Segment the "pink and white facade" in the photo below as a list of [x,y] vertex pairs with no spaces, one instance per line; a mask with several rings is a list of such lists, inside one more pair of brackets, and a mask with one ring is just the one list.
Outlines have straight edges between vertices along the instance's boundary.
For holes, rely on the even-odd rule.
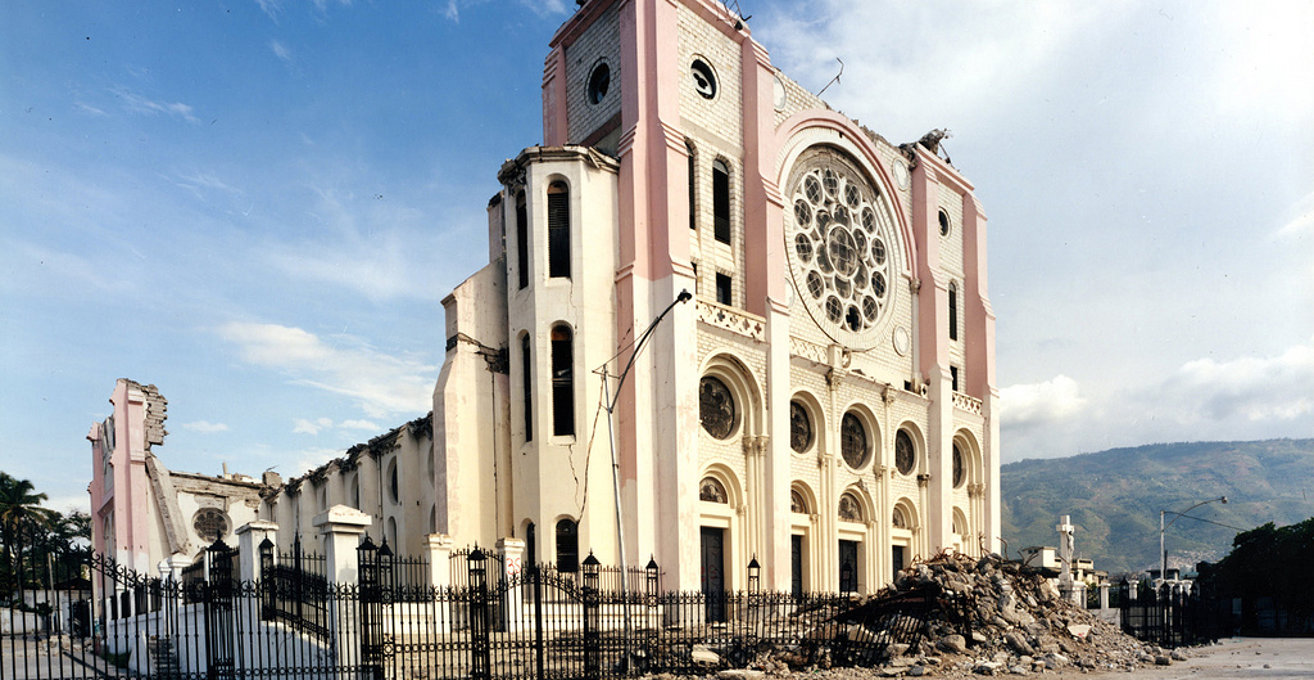
[[986,219],[968,181],[924,145],[895,146],[830,108],[779,72],[737,18],[710,0],[590,0],[555,35],[543,70],[544,145],[526,149],[498,173],[504,188],[489,203],[490,262],[446,298],[448,352],[435,393],[433,424],[437,530],[462,542],[526,541],[537,560],[570,559],[578,548],[614,564],[618,542],[599,366],[620,374],[635,340],[684,289],[696,294],[693,303],[677,305],[655,330],[624,383],[615,412],[626,562],[641,565],[652,555],[679,587],[746,586],[746,565],[754,555],[763,566],[763,584],[782,589],[871,591],[887,582],[901,562],[949,547],[972,553],[997,549],[999,448],[993,318],[986,287]]
[[[262,480],[257,519],[278,524],[278,545],[315,532],[314,519],[342,504],[370,515],[368,533],[409,554],[478,544],[569,567],[591,549],[603,563],[618,564],[621,534],[629,566],[657,559],[669,588],[746,588],[748,562],[756,556],[765,588],[873,592],[910,559],[950,548],[974,554],[995,549],[1000,530],[998,402],[994,357],[994,321],[986,286],[986,218],[969,182],[933,151],[917,143],[896,146],[835,111],[778,71],[741,21],[714,0],[589,0],[553,36],[543,74],[543,145],[527,148],[497,172],[502,188],[488,203],[489,262],[444,298],[446,357],[435,387],[431,417],[412,421],[285,485],[276,476]],[[136,502],[153,494],[146,468],[151,438],[118,424],[120,445],[107,444],[103,426],[92,427],[93,453],[114,450],[113,464],[92,481],[93,510],[101,519],[95,544],[142,570],[171,554],[194,555],[168,534],[186,531],[192,510]],[[600,367],[617,377],[654,320],[687,290],[694,300],[674,306],[652,331],[616,396],[614,424],[619,476],[619,527]],[[147,422],[149,399],[137,384],[121,381],[115,392],[115,421]],[[230,528],[249,521],[229,512]]]

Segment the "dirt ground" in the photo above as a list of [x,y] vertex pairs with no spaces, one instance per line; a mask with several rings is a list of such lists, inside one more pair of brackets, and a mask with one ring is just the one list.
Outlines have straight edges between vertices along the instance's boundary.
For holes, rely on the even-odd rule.
[[1042,674],[1049,680],[1227,680],[1237,679],[1288,680],[1314,678],[1314,638],[1231,638],[1212,645],[1183,649],[1191,658],[1165,667],[1157,667],[1128,672],[1083,673],[1076,671]]

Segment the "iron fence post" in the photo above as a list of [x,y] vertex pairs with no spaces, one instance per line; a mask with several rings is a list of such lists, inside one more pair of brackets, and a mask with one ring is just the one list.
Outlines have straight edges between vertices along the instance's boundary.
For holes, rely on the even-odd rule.
[[591,551],[582,564],[584,577],[582,593],[584,615],[583,628],[584,658],[584,677],[588,680],[594,680],[600,676],[600,667],[599,594],[598,590],[599,562]]
[[473,680],[487,680],[491,674],[491,666],[489,636],[491,623],[487,606],[488,594],[485,555],[477,546],[467,557],[467,566],[470,590],[471,669],[470,676]]

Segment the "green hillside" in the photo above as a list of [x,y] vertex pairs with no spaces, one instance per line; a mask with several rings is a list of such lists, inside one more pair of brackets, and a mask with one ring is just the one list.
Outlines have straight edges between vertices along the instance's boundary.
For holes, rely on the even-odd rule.
[[[1160,444],[1114,449],[1059,459],[1026,460],[1001,466],[1003,535],[1016,558],[1018,548],[1034,545],[1057,545],[1056,525],[1061,514],[1072,515],[1078,556],[1095,559],[1096,568],[1113,572],[1140,570],[1158,566],[1159,510],[1182,511],[1199,501],[1226,495],[1230,503],[1205,505],[1189,514],[1246,530],[1270,521],[1282,527],[1314,516],[1314,439],[1249,442],[1205,442]],[[1166,533],[1171,567],[1188,567],[1200,560],[1215,560],[1228,553],[1235,530],[1182,517]]]

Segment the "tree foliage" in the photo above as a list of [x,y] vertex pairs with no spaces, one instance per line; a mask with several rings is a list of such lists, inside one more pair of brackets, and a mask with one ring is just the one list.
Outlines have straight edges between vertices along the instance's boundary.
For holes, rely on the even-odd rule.
[[1271,597],[1290,613],[1302,616],[1314,615],[1314,589],[1309,586],[1309,565],[1314,564],[1314,516],[1300,523],[1279,527],[1270,522],[1251,530],[1238,533],[1234,539],[1232,551],[1215,565],[1200,564],[1201,587],[1212,588],[1218,596],[1248,598]]
[[25,588],[46,588],[52,581],[78,576],[70,571],[89,551],[90,517],[80,510],[65,514],[40,506],[47,498],[46,494],[37,492],[29,480],[21,480],[0,471],[0,554],[4,557],[0,567],[0,597],[7,599],[14,593]]

